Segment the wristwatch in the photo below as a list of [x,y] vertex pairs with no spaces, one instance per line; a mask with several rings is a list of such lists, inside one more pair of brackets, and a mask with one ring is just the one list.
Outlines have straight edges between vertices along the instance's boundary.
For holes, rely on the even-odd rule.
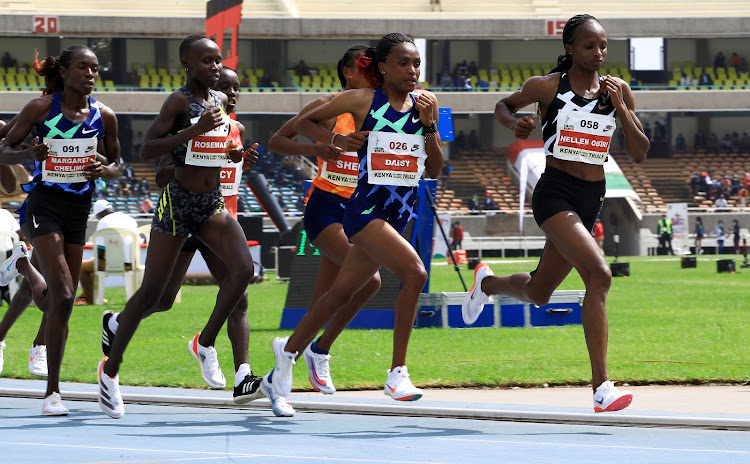
[[438,128],[437,127],[437,121],[433,120],[432,124],[428,126],[425,125],[424,128],[423,132],[424,134],[428,134],[437,132]]

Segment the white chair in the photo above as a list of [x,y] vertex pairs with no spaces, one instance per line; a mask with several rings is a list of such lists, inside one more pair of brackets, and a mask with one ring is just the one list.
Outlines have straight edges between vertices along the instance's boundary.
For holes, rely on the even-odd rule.
[[[94,304],[103,305],[106,278],[110,275],[122,275],[125,282],[126,298],[130,299],[139,286],[138,273],[141,268],[140,259],[139,241],[138,234],[130,230],[115,228],[106,228],[95,232],[90,236],[95,248],[94,257]],[[99,238],[104,238],[105,259],[104,271],[99,271],[99,256],[97,242]],[[126,253],[130,253],[131,270],[125,270],[125,261]],[[125,242],[125,237],[130,237],[133,245],[127,249]]]
[[[10,238],[13,246],[19,241],[19,237],[17,233],[11,230],[7,229],[0,229],[0,244],[5,244],[6,239]],[[8,285],[9,293],[9,299],[13,300],[12,299],[19,288],[19,281],[22,277],[19,273],[19,277],[15,279]],[[1,262],[5,260],[5,256],[2,256]]]

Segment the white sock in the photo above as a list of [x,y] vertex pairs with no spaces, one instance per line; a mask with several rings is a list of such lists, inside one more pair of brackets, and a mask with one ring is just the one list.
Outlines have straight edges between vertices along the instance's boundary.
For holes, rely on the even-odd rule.
[[239,366],[239,367],[235,375],[235,387],[239,385],[245,377],[247,375],[251,374],[251,369],[249,364],[248,363],[244,363]]
[[109,318],[108,323],[109,328],[112,332],[116,333],[119,325],[117,319],[120,313],[114,313],[112,317]]

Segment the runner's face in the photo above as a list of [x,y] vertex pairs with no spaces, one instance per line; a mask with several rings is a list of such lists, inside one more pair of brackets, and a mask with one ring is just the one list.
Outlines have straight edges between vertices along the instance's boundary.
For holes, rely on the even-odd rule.
[[598,71],[600,70],[607,55],[607,40],[605,31],[599,23],[595,21],[589,21],[578,27],[572,44],[565,47],[572,54],[574,66],[579,67],[587,71]]
[[421,60],[417,48],[413,43],[405,42],[397,45],[393,47],[385,62],[380,64],[381,73],[384,73],[384,85],[389,85],[406,92],[412,92],[416,87],[419,79],[420,73]]
[[65,88],[70,88],[79,92],[84,95],[89,95],[93,90],[96,81],[98,77],[99,62],[96,56],[91,50],[85,49],[79,49],[74,53],[68,68],[61,68],[60,72],[63,79]]
[[188,78],[192,80],[202,87],[212,88],[215,87],[219,79],[222,68],[222,56],[220,51],[218,45],[209,39],[202,39],[193,43],[187,56],[183,63],[188,70]]
[[215,89],[227,95],[228,99],[226,110],[227,113],[231,113],[235,110],[240,94],[240,83],[237,74],[232,71],[227,69],[227,70],[222,71],[218,82]]

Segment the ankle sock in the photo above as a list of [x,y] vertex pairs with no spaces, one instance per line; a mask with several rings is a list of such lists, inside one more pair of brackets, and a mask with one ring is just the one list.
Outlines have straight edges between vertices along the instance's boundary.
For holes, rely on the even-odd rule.
[[252,374],[250,366],[248,363],[244,363],[239,366],[235,375],[235,387],[239,385],[244,379],[246,375]]

